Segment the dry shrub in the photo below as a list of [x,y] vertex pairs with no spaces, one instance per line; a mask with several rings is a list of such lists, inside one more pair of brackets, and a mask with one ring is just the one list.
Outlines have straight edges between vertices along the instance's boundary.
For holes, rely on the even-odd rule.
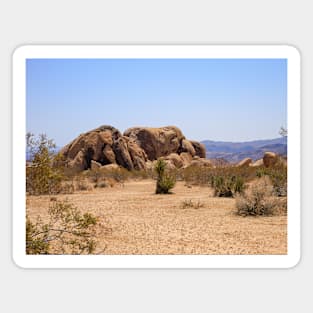
[[64,181],[61,183],[61,187],[60,192],[62,194],[73,194],[75,190],[75,186],[73,181]]
[[92,185],[89,184],[88,180],[87,180],[82,176],[77,176],[75,180],[75,190],[82,191],[90,191],[92,189]]
[[191,200],[185,200],[181,203],[180,208],[182,209],[186,209],[190,208],[195,209],[199,209],[203,207],[205,205],[199,200],[195,202],[194,202]]
[[47,223],[45,223],[39,218],[34,222],[27,217],[26,226],[26,254],[90,254],[94,252],[96,247],[95,236],[95,228],[98,221],[98,218],[89,213],[82,213],[74,206],[67,202],[61,202],[53,200],[52,204],[48,210],[49,218]]
[[197,185],[208,185],[210,181],[212,174],[212,169],[207,167],[195,166],[188,166],[188,167],[181,170],[180,173],[182,179],[189,183]]
[[244,216],[250,215],[255,216],[261,216],[272,215],[275,213],[275,209],[277,205],[277,201],[273,196],[273,187],[269,178],[267,177],[261,177],[254,182],[250,184],[249,188],[241,195],[236,198],[236,205],[238,214]]
[[218,167],[213,167],[190,166],[181,170],[180,174],[184,180],[188,183],[198,185],[208,185],[213,187],[222,183],[215,180],[222,180],[225,182],[230,180],[234,181],[238,181],[238,186],[236,187],[239,191],[241,183],[239,181],[247,182],[253,180],[256,176],[256,169],[251,167],[222,166]]
[[267,176],[270,178],[273,185],[275,195],[282,197],[286,197],[287,195],[287,166],[285,162],[280,158],[276,164],[268,168],[262,167],[258,169],[256,174],[258,177]]
[[29,154],[29,159],[26,168],[26,191],[31,195],[54,194],[60,193],[61,189],[61,184],[63,177],[63,172],[61,167],[52,164],[61,157],[55,154],[55,143],[44,134],[40,134],[37,138],[32,133],[27,133],[26,139],[27,143],[27,150]]
[[110,187],[110,183],[109,185],[108,181],[100,181],[102,182],[98,182],[93,186],[96,188],[105,188]]

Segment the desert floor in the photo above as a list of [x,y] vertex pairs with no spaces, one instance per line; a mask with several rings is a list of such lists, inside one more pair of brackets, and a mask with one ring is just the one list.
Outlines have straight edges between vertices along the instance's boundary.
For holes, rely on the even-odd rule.
[[[207,187],[187,186],[182,182],[178,182],[170,195],[154,195],[155,182],[151,180],[127,181],[124,186],[117,186],[110,188],[100,188],[67,195],[56,195],[57,200],[67,200],[76,206],[83,212],[89,212],[99,216],[99,225],[97,229],[97,252],[103,254],[287,254],[287,216],[259,217],[242,217],[235,214],[235,199],[213,197],[211,189]],[[47,209],[52,202],[50,196],[27,196],[27,212],[32,219],[39,215],[44,219],[47,214]],[[191,200],[195,203],[200,202],[203,206],[199,208],[182,208],[182,202]]]

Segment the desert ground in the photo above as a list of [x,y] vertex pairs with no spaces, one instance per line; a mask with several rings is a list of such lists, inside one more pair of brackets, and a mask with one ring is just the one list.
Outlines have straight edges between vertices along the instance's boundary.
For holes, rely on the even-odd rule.
[[[155,181],[147,179],[146,180],[128,181],[123,184],[108,188],[99,188],[88,191],[81,191],[66,195],[46,196],[27,196],[27,215],[34,220],[38,215],[44,220],[47,215],[47,211],[53,200],[67,200],[84,212],[89,212],[99,217],[96,239],[97,245],[96,253],[116,255],[135,254],[235,254],[287,254],[287,216],[245,217],[236,215],[235,199],[213,197],[213,192],[209,187],[189,186],[182,182],[177,183],[171,195],[155,195]],[[183,203],[191,203],[195,205],[184,207]]]

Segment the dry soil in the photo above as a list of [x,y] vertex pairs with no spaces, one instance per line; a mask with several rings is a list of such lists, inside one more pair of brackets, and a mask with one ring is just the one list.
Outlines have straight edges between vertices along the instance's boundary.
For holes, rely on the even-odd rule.
[[[67,195],[56,195],[57,200],[66,200],[74,204],[83,212],[91,212],[99,217],[99,225],[97,229],[97,253],[106,254],[260,254],[287,254],[287,216],[258,217],[242,217],[235,214],[235,200],[228,198],[219,198],[213,197],[212,191],[209,187],[188,186],[181,182],[177,183],[172,195],[154,195],[155,182],[151,180],[129,181],[123,185],[107,188],[100,188]],[[33,218],[40,215],[43,220],[47,215],[47,211],[52,202],[50,196],[27,196],[27,214]],[[183,203],[190,203],[190,199],[195,206],[184,208]]]

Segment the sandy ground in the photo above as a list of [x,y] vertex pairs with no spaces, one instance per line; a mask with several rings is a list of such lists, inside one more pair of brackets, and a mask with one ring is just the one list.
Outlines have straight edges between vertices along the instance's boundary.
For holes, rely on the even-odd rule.
[[[59,200],[68,200],[84,212],[90,212],[100,217],[97,232],[97,250],[104,254],[287,254],[287,216],[263,217],[243,217],[235,215],[235,199],[213,197],[211,188],[194,186],[190,189],[182,182],[177,183],[172,195],[154,195],[155,182],[151,180],[126,182],[124,186],[116,186],[112,188],[101,188],[68,195],[59,195],[55,197]],[[39,215],[44,218],[51,203],[50,196],[27,196],[27,211],[29,216],[33,218]],[[195,203],[200,202],[203,206],[199,208],[182,208],[182,202],[191,200]]]

